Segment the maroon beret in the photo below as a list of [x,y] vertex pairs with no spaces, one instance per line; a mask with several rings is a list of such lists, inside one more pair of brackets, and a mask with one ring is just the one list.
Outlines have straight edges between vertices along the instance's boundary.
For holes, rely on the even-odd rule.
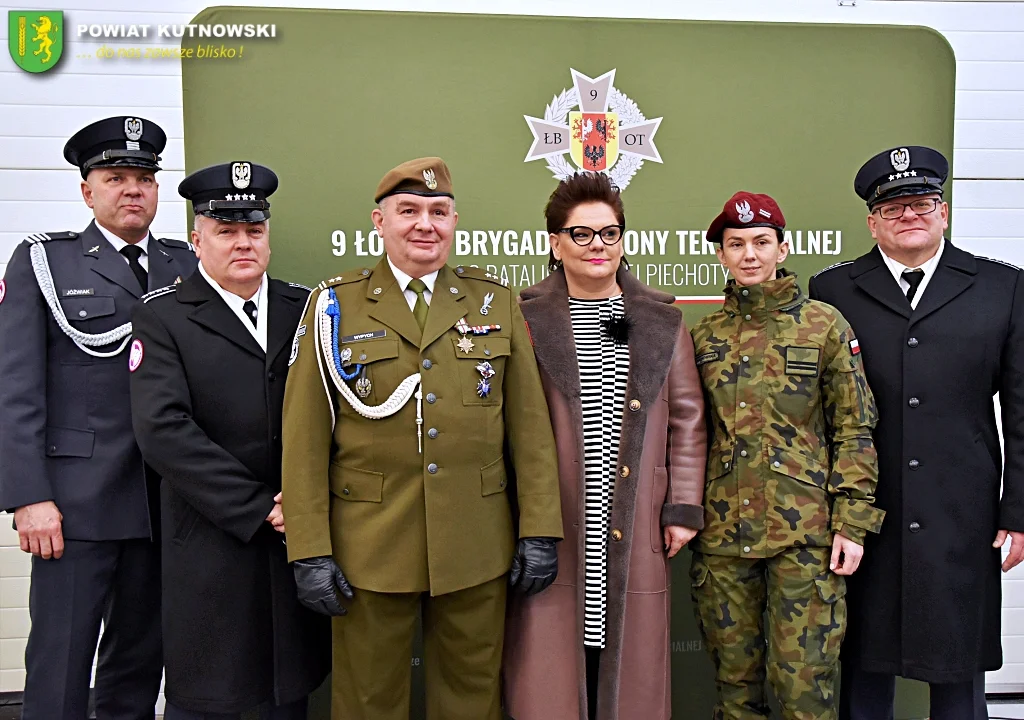
[[785,226],[785,220],[781,210],[773,198],[767,195],[740,191],[733,195],[726,203],[722,211],[712,222],[707,232],[707,240],[714,243],[721,243],[724,228],[772,227],[782,231]]

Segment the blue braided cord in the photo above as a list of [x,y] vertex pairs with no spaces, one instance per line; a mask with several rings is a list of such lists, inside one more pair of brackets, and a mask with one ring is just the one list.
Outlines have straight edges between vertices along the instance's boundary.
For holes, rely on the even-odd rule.
[[351,380],[357,377],[362,369],[362,365],[357,364],[351,372],[346,372],[343,368],[340,356],[338,341],[340,325],[340,308],[335,291],[332,287],[329,291],[330,302],[325,310],[326,314],[332,317],[332,349],[333,357],[336,368],[341,376],[345,380]]

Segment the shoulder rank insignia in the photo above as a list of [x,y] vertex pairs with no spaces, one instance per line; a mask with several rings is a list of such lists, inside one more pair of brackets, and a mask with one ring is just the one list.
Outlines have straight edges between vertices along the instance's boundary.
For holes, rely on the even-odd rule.
[[816,277],[836,268],[850,264],[855,261],[842,261],[822,269],[813,275],[812,277]]
[[365,267],[348,271],[341,275],[327,279],[318,284],[315,289],[322,290],[339,285],[347,284],[367,279],[369,276],[369,270]]
[[186,249],[194,252],[194,245],[190,242],[181,240],[166,238],[156,238],[157,242],[167,247],[179,249]]
[[145,303],[156,298],[176,291],[176,287],[177,283],[148,292],[141,296],[140,300]]
[[485,280],[501,286],[507,288],[508,284],[502,280],[499,276],[480,268],[466,265],[461,265],[455,268],[455,272],[459,277],[466,278],[471,278],[481,280]]
[[978,260],[983,260],[989,262],[1000,264],[1018,271],[1022,270],[1017,266],[1003,260],[995,258],[991,258],[983,256],[976,256],[974,257]]
[[30,234],[24,239],[30,244],[34,244],[44,242],[62,240],[70,240],[78,238],[78,233],[69,231],[63,232],[41,233]]

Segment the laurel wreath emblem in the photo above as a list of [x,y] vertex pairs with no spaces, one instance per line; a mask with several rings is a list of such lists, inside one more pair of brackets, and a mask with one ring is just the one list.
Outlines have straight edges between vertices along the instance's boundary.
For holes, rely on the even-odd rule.
[[[609,110],[618,114],[620,129],[643,122],[647,120],[634,101],[616,88],[612,87],[609,93]],[[576,87],[564,89],[559,95],[554,95],[552,101],[545,107],[544,120],[558,124],[566,123],[569,112],[580,103]],[[605,171],[620,190],[624,190],[644,163],[644,158],[633,155],[621,154],[611,169]],[[556,180],[565,180],[573,176],[577,171],[563,155],[547,156],[547,168]]]

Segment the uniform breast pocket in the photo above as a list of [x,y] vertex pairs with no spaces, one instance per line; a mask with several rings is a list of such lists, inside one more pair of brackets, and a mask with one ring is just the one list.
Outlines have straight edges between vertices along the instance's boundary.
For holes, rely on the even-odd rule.
[[[390,377],[394,371],[388,367],[394,364],[387,362],[399,357],[399,339],[386,338],[371,341],[341,345],[339,349],[339,359],[344,363],[342,369],[348,374],[356,373],[351,379],[345,380],[348,386],[364,404],[375,405],[384,402],[397,387],[403,378]],[[347,403],[343,403],[342,408],[347,407]]]
[[462,390],[464,406],[485,406],[500,405],[502,401],[502,387],[504,380],[505,363],[510,353],[510,339],[503,337],[481,336],[475,337],[467,335],[452,339],[456,360],[456,366]]
[[77,296],[60,298],[60,305],[66,317],[73,325],[89,327],[93,324],[90,321],[114,315],[116,311],[115,302],[112,296],[91,295],[89,296]]

